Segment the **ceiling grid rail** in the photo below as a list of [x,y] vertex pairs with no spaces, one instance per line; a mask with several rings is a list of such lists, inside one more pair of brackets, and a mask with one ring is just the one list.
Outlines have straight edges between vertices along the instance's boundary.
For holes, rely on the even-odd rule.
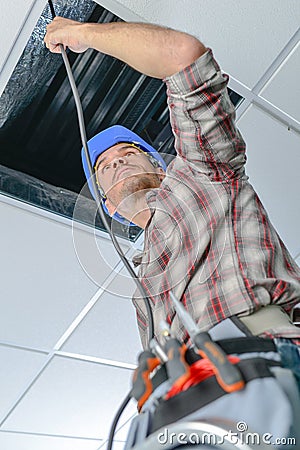
[[232,76],[230,76],[230,86],[246,99],[244,101],[237,109],[237,121],[241,119],[247,111],[251,105],[254,105],[270,115],[275,119],[280,122],[290,130],[292,130],[300,134],[300,122],[298,121],[287,113],[270,102],[262,96],[263,91],[279,71],[288,58],[292,55],[299,45],[300,41],[300,26],[291,38],[257,82],[252,89],[249,88],[240,82]]

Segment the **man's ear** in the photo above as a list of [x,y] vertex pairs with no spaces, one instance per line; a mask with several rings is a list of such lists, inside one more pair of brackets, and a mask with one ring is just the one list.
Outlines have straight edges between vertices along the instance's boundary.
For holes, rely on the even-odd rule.
[[105,204],[110,215],[111,216],[113,216],[116,211],[116,208],[109,199],[106,199]]

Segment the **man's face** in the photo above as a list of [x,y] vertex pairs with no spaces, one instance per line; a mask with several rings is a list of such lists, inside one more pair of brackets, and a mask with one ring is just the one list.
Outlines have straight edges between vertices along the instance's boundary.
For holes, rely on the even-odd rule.
[[[111,215],[117,209],[119,213],[124,215],[124,212],[121,203],[125,206],[125,200],[130,197],[134,200],[133,194],[143,191],[145,193],[150,189],[158,188],[164,173],[161,168],[155,168],[152,164],[147,155],[142,152],[137,148],[127,143],[121,143],[112,147],[99,156],[96,162],[95,169],[98,182],[107,197],[106,205]],[[125,207],[129,207],[128,203]]]

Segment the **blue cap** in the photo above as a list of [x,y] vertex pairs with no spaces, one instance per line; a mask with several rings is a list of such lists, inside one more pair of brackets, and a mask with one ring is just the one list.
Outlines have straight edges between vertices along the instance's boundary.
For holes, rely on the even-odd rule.
[[[115,125],[104,130],[96,135],[88,141],[88,149],[91,161],[92,167],[94,167],[97,160],[100,155],[113,146],[120,143],[130,143],[134,144],[142,150],[157,160],[161,168],[166,172],[166,165],[160,154],[150,145],[134,132],[120,125]],[[81,151],[83,167],[90,191],[94,198],[96,197],[90,177],[90,175],[84,150],[82,147],[82,153]],[[114,219],[123,224],[135,225],[116,212],[113,216]],[[109,213],[105,204],[105,199],[102,199],[102,205],[105,212],[109,215]]]

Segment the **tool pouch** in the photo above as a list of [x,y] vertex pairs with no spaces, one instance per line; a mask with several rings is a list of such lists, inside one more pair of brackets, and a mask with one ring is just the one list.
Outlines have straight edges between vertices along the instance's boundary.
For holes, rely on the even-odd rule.
[[[233,339],[227,339],[217,342],[227,354],[238,356],[240,360],[237,364],[246,383],[245,389],[228,394],[221,388],[214,375],[167,400],[163,399],[170,388],[167,379],[157,372],[156,377],[160,376],[160,383],[144,406],[142,412],[134,419],[127,439],[126,450],[133,448],[142,450],[147,440],[151,437],[153,447],[153,436],[157,435],[157,449],[162,448],[159,442],[159,437],[166,436],[169,427],[182,424],[182,430],[186,422],[204,421],[210,423],[221,422],[230,423],[232,433],[236,433],[241,440],[256,444],[266,445],[270,448],[296,449],[296,442],[300,443],[299,425],[300,421],[300,397],[294,377],[291,371],[281,367],[280,358],[276,351],[273,341],[254,337],[244,337]],[[177,447],[169,446],[164,445],[164,449]]]

